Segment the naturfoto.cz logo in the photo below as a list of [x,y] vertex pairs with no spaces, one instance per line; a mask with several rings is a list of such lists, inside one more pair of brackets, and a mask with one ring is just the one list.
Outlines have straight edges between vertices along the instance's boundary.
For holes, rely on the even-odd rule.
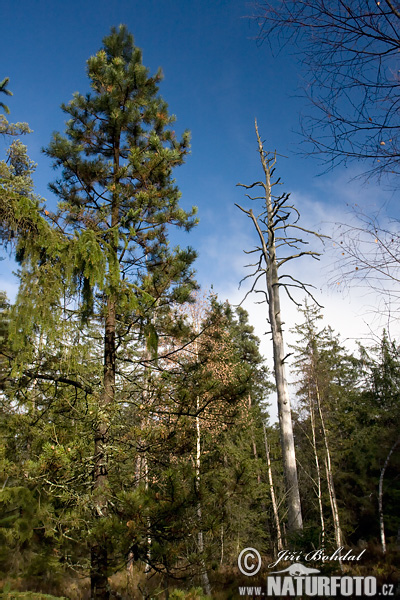
[[[286,596],[301,596],[326,597],[333,596],[372,597],[377,595],[382,596],[395,596],[394,584],[383,584],[379,592],[375,576],[352,576],[348,575],[332,576],[320,575],[319,569],[306,566],[300,562],[293,562],[289,567],[273,571],[267,576],[265,588],[254,586],[239,587],[239,595],[267,596],[279,597]],[[299,560],[308,561],[344,561],[359,560],[364,552],[363,550],[358,556],[350,551],[342,555],[343,547],[330,554],[326,554],[321,550],[314,551],[306,554],[283,551],[279,553],[276,561],[267,566],[273,569],[281,561]],[[241,551],[238,560],[238,566],[241,573],[247,576],[252,577],[260,571],[261,565],[261,555],[256,549],[249,547]]]
[[395,586],[392,584],[383,584],[380,591],[378,591],[376,578],[372,576],[364,577],[336,576],[332,577],[318,576],[305,576],[287,577],[267,576],[266,587],[256,586],[243,586],[239,587],[239,596],[266,597],[288,597],[293,596],[328,597],[332,596],[339,597],[371,597],[375,596],[386,597],[394,597],[395,593]]

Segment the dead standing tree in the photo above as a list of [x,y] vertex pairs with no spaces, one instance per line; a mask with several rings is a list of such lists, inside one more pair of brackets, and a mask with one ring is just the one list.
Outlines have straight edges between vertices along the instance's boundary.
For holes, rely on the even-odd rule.
[[[272,154],[264,150],[263,143],[260,137],[256,120],[255,127],[258,144],[258,149],[265,179],[249,185],[237,184],[246,189],[261,188],[263,194],[255,197],[245,194],[252,200],[263,200],[262,211],[257,216],[252,209],[247,210],[237,204],[238,208],[250,218],[258,234],[259,245],[246,254],[259,253],[258,262],[247,266],[255,267],[255,271],[243,279],[254,278],[253,283],[245,298],[254,291],[263,294],[269,307],[269,321],[271,328],[273,346],[274,370],[278,400],[278,413],[288,509],[288,531],[293,532],[303,528],[295,452],[291,408],[285,369],[285,356],[280,301],[280,290],[282,286],[291,300],[297,304],[292,295],[292,288],[298,288],[312,296],[309,285],[300,281],[288,273],[280,274],[280,268],[290,261],[305,255],[318,259],[319,253],[303,249],[308,242],[298,236],[308,234],[323,237],[298,225],[299,213],[295,207],[289,204],[289,194],[276,195],[272,193],[273,187],[280,184],[280,179],[272,180],[276,162],[276,152]],[[258,289],[258,283],[265,278],[266,288]],[[283,253],[282,257],[277,255]]]

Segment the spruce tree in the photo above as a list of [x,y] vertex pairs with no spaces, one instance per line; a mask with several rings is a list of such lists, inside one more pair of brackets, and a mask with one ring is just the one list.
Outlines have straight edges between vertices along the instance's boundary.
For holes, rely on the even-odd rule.
[[85,320],[96,318],[102,323],[104,352],[102,385],[97,394],[97,419],[94,428],[94,452],[92,509],[98,524],[91,548],[91,585],[93,598],[107,598],[108,548],[111,543],[100,523],[109,515],[109,433],[116,406],[118,351],[123,339],[141,328],[152,351],[156,350],[157,335],[153,322],[156,309],[162,309],[173,301],[185,301],[194,285],[190,268],[195,255],[192,250],[170,249],[168,243],[168,225],[174,225],[188,230],[195,224],[194,209],[188,214],[179,205],[180,194],[172,176],[172,168],[182,164],[189,148],[188,131],[179,141],[171,127],[175,117],[168,115],[167,103],[158,95],[158,85],[162,77],[160,70],[152,77],[142,63],[142,55],[125,26],[121,26],[104,39],[102,49],[87,61],[87,71],[92,91],[84,96],[76,92],[72,100],[61,107],[68,116],[65,136],[57,132],[45,152],[62,171],[62,177],[50,187],[60,199],[59,210],[51,218],[66,240],[62,260],[69,262],[63,271],[80,295],[80,316]]
[[360,404],[360,393],[358,389],[360,377],[359,361],[346,351],[330,327],[321,327],[322,314],[319,308],[306,302],[304,309],[300,309],[304,321],[293,329],[297,336],[297,344],[292,346],[295,356],[293,369],[296,375],[297,393],[299,400],[299,416],[297,422],[297,435],[303,464],[304,487],[309,486],[309,493],[304,493],[311,516],[314,512],[314,497],[318,502],[318,512],[315,512],[315,521],[320,523],[314,528],[319,537],[315,542],[323,545],[333,543],[338,547],[343,546],[343,533],[346,529],[347,513],[342,507],[346,497],[346,509],[350,506],[351,490],[343,491],[343,481],[350,473],[354,473],[354,466],[344,465],[347,439],[357,454],[360,450],[354,443],[354,414]]
[[[332,409],[332,393],[333,377],[332,368],[335,358],[331,343],[330,331],[325,329],[319,332],[316,321],[323,318],[317,306],[309,306],[306,301],[303,312],[305,322],[295,328],[296,334],[301,335],[300,344],[295,347],[296,352],[295,369],[301,383],[298,392],[305,406],[305,410],[310,422],[310,433],[309,438],[312,448],[315,465],[315,476],[313,480],[316,495],[318,500],[321,529],[320,543],[325,547],[325,525],[322,482],[326,483],[323,474],[326,469],[326,482],[329,492],[336,545],[339,549],[343,542],[332,471],[331,446],[329,436],[329,409]],[[324,447],[323,455],[319,449],[319,446]],[[318,431],[322,432],[319,440]]]
[[400,496],[399,473],[399,454],[398,449],[400,441],[398,424],[400,416],[400,349],[397,341],[390,339],[388,332],[384,330],[379,345],[368,349],[361,348],[361,353],[364,365],[366,378],[365,387],[360,405],[357,436],[360,444],[365,444],[367,456],[372,454],[371,460],[367,466],[366,487],[371,489],[367,497],[375,499],[377,495],[377,500],[372,507],[373,521],[375,528],[377,523],[376,512],[376,504],[378,504],[380,536],[383,554],[386,552],[386,535],[397,536],[400,529],[400,524],[397,508]]

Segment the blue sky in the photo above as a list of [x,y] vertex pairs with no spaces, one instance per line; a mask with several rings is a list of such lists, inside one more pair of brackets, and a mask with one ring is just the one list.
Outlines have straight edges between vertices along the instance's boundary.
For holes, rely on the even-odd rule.
[[[177,130],[191,129],[192,135],[192,152],[185,165],[175,172],[182,194],[182,205],[187,208],[194,204],[199,208],[200,224],[196,230],[178,239],[180,243],[193,245],[200,253],[197,265],[199,281],[206,290],[212,284],[222,299],[238,302],[244,293],[237,289],[247,260],[242,250],[251,248],[254,238],[250,223],[234,205],[236,201],[246,206],[243,190],[235,187],[237,182],[249,183],[261,177],[254,131],[254,117],[258,119],[260,130],[268,148],[286,156],[278,165],[279,173],[304,217],[305,226],[315,226],[329,233],[335,221],[349,221],[349,207],[355,202],[373,211],[384,202],[392,204],[394,195],[372,184],[362,186],[360,182],[347,183],[359,168],[340,169],[319,177],[322,168],[315,160],[298,155],[300,138],[297,134],[300,113],[308,108],[301,96],[302,73],[297,48],[288,46],[274,57],[268,44],[257,45],[258,24],[247,16],[252,14],[252,4],[239,0],[100,0],[62,1],[56,0],[3,0],[0,9],[0,20],[3,26],[0,38],[1,78],[8,75],[13,97],[8,99],[12,121],[27,121],[35,132],[25,139],[30,156],[38,165],[35,177],[36,191],[52,203],[47,184],[55,178],[50,162],[41,152],[54,130],[63,130],[64,115],[58,106],[70,99],[74,91],[86,92],[88,88],[84,62],[101,47],[101,41],[113,25],[126,24],[143,52],[143,62],[153,72],[161,66],[165,76],[160,92],[177,118]],[[296,268],[302,277],[315,283],[320,300],[326,307],[326,319],[346,338],[362,337],[369,328],[377,326],[367,307],[375,301],[354,288],[341,295],[326,284],[333,278],[329,255],[320,265],[306,260]],[[246,306],[267,353],[271,352],[264,335],[266,307],[257,307],[248,302]],[[0,287],[6,289],[12,299],[16,288],[11,275],[12,264],[4,261],[0,263]],[[298,318],[294,310],[288,307],[288,328]]]

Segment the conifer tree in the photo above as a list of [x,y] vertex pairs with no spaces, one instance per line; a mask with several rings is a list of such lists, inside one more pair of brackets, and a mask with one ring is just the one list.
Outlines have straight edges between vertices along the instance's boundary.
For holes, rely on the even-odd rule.
[[398,424],[400,416],[399,403],[400,369],[400,350],[397,342],[389,338],[388,332],[384,330],[379,345],[367,351],[362,347],[362,356],[367,375],[366,388],[363,395],[364,402],[370,406],[368,413],[368,431],[363,431],[366,424],[361,422],[360,432],[375,452],[374,460],[370,466],[369,481],[373,480],[378,489],[377,497],[378,501],[379,524],[382,552],[386,554],[386,541],[385,522],[392,535],[399,532],[400,524],[395,508],[400,494],[398,481],[399,465],[399,457],[398,448],[400,441]]
[[[326,484],[330,503],[335,541],[337,549],[343,545],[343,541],[337,497],[335,490],[331,443],[334,421],[331,417],[335,410],[335,376],[338,370],[339,347],[332,335],[332,331],[328,328],[318,329],[317,323],[322,317],[320,310],[317,306],[310,306],[305,301],[305,308],[299,310],[304,316],[304,323],[296,326],[295,331],[300,337],[297,345],[292,347],[296,350],[294,367],[300,384],[298,394],[305,406],[305,410],[310,422],[310,433],[309,438],[312,448],[315,467],[314,487],[317,495],[321,528],[321,535],[320,542],[324,547],[326,534],[325,525],[322,483]],[[322,476],[325,470],[326,477]]]
[[[261,471],[260,461],[255,461],[248,433],[258,416],[259,404],[270,388],[267,369],[258,350],[259,342],[249,324],[247,312],[240,308],[235,312],[228,303],[220,304],[214,297],[210,304],[198,299],[196,304],[182,307],[179,313],[185,315],[190,328],[186,344],[181,348],[181,341],[167,347],[160,346],[159,364],[167,363],[160,377],[158,391],[151,394],[152,430],[147,436],[149,476],[149,494],[158,493],[158,505],[165,511],[169,504],[177,515],[165,517],[169,530],[160,521],[157,508],[150,519],[153,550],[151,561],[154,568],[160,568],[160,546],[167,561],[165,567],[171,572],[175,565],[181,573],[184,565],[179,558],[179,552],[186,555],[187,569],[206,591],[210,584],[206,570],[211,575],[210,564],[237,561],[237,544],[246,544],[249,537],[256,535],[265,544],[266,537],[265,525],[259,517],[261,503],[265,497],[265,487],[258,485],[258,475]],[[249,411],[248,398],[250,391],[255,399],[253,410]],[[185,541],[186,549],[182,546],[181,535],[186,530],[191,534]],[[154,443],[157,435],[163,436],[162,447]],[[167,495],[175,496],[173,505]],[[174,489],[178,480],[180,489]],[[171,532],[176,536],[171,540]]]
[[168,113],[167,103],[157,94],[162,72],[151,77],[143,65],[141,52],[135,45],[125,26],[121,26],[103,40],[103,48],[88,60],[87,70],[92,92],[84,96],[75,92],[73,99],[62,107],[69,118],[65,134],[56,133],[45,152],[62,171],[62,177],[50,187],[60,199],[58,212],[50,216],[55,228],[62,232],[64,242],[53,255],[53,263],[63,262],[61,274],[79,294],[80,315],[84,320],[95,319],[102,323],[104,351],[102,386],[95,394],[97,400],[97,418],[94,428],[94,449],[92,510],[98,524],[91,548],[91,584],[93,598],[108,598],[107,577],[109,540],[101,524],[109,513],[108,483],[109,475],[109,434],[116,403],[118,352],[123,340],[141,329],[152,351],[156,351],[157,335],[153,324],[155,309],[164,310],[170,302],[187,300],[194,285],[190,268],[195,255],[192,250],[170,249],[168,245],[168,225],[174,225],[188,230],[195,224],[194,209],[187,214],[179,205],[180,194],[172,176],[172,168],[182,164],[189,148],[189,135],[186,131],[179,141],[171,127],[174,120]]

